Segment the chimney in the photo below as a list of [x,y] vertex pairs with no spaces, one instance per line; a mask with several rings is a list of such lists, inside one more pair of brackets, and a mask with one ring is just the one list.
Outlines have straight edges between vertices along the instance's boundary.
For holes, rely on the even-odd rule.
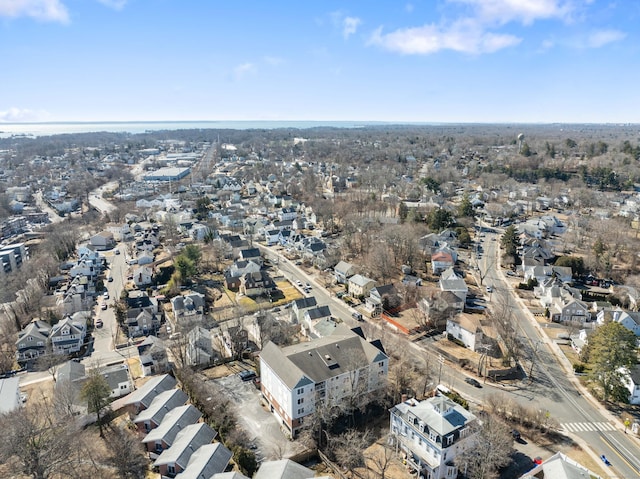
[[406,402],[407,402],[408,398],[407,394],[402,394],[401,399],[403,403]]

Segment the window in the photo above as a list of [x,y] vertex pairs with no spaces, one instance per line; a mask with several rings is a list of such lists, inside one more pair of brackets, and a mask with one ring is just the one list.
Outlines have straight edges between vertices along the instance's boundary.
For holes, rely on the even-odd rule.
[[304,408],[299,408],[297,411],[298,414],[303,414],[304,412]]
[[378,363],[379,368],[380,367],[383,367],[384,366],[384,362],[382,361]]
[[175,474],[176,472],[175,465],[167,465],[167,473],[170,474]]
[[453,442],[454,438],[453,435],[451,435],[446,437],[446,446],[450,446]]
[[299,405],[304,403],[304,398],[300,398],[299,400],[298,398],[297,404]]
[[297,390],[297,394],[303,394],[304,392],[304,388],[300,388]]

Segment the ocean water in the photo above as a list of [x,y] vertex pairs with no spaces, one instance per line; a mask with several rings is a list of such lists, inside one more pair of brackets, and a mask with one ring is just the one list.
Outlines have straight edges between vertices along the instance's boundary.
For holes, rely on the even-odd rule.
[[317,127],[355,128],[364,126],[387,125],[393,124],[388,122],[322,121],[180,121],[144,122],[54,122],[32,123],[0,123],[0,138],[7,138],[13,136],[47,136],[61,134],[99,132],[112,132],[143,133],[149,131],[191,129],[264,129],[293,128],[304,129]]

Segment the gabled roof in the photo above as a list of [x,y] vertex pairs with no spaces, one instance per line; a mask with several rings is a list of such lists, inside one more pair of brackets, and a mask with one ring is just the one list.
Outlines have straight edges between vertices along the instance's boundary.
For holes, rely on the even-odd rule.
[[297,299],[293,301],[293,306],[294,306],[298,309],[305,309],[315,307],[317,304],[316,298],[313,296],[309,296],[311,297],[305,297]]
[[167,445],[171,446],[178,433],[187,426],[196,423],[202,417],[202,413],[192,405],[185,405],[174,408],[165,415],[161,423],[156,429],[152,429],[144,438],[141,442],[146,443],[160,441],[164,441]]
[[152,421],[156,424],[160,424],[165,415],[176,407],[184,405],[187,401],[189,396],[180,389],[170,389],[159,394],[154,398],[150,406],[146,409],[140,412],[133,421],[135,423],[143,423],[146,421]]
[[351,271],[353,271],[354,266],[350,263],[345,262],[347,261],[341,261],[336,265],[335,265],[333,269],[336,273],[340,274],[345,275]]
[[292,461],[288,459],[283,459],[281,460],[264,462],[256,473],[253,479],[312,479],[315,475],[314,471]]
[[553,479],[600,479],[602,478],[577,462],[558,452],[523,475],[520,479],[552,478]]
[[168,374],[160,375],[152,378],[135,391],[117,401],[119,402],[120,407],[140,403],[147,407],[148,407],[157,395],[162,392],[174,388],[176,384],[176,381],[174,377]]
[[209,479],[249,479],[248,477],[240,473],[233,471],[231,472],[227,472],[215,474]]
[[220,473],[226,469],[232,457],[232,452],[221,443],[207,444],[200,447],[192,454],[185,470],[176,476],[177,479],[200,479],[204,478],[208,479],[215,474]]
[[173,442],[168,449],[165,449],[156,460],[153,465],[156,466],[168,464],[178,464],[182,470],[186,469],[191,457],[200,447],[211,443],[218,433],[207,424],[202,423],[188,425],[178,432]]
[[355,285],[364,287],[371,283],[375,283],[376,282],[372,279],[359,274],[355,274],[349,278],[349,283],[355,284]]
[[321,306],[309,309],[305,313],[305,315],[309,315],[310,320],[315,320],[317,319],[331,316],[331,312],[328,305],[323,305],[325,306]]

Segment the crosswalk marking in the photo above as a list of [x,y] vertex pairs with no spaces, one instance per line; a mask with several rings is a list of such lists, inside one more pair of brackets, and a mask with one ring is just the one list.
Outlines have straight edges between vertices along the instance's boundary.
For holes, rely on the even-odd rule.
[[574,423],[562,423],[561,425],[564,430],[568,432],[577,432],[598,431],[602,432],[609,431],[613,431],[616,429],[615,426],[608,422],[576,422]]

